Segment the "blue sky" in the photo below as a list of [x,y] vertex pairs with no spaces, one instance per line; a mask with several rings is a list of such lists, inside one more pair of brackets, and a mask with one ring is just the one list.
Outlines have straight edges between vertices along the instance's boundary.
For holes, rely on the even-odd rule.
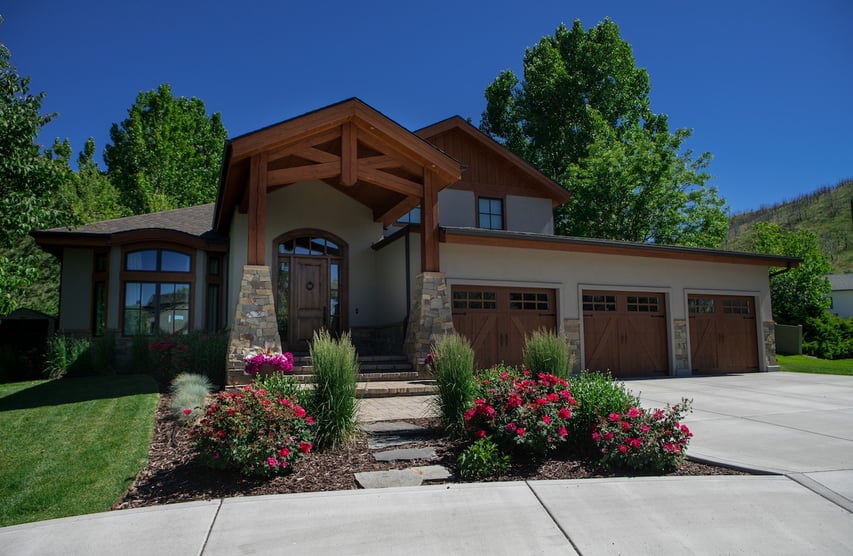
[[355,95],[412,130],[456,114],[478,121],[485,104],[483,91],[501,70],[512,67],[520,75],[523,51],[560,25],[579,18],[587,28],[609,16],[620,26],[623,37],[632,44],[637,64],[650,72],[653,111],[670,115],[670,126],[695,130],[686,147],[713,153],[712,180],[735,212],[785,200],[853,175],[853,3],[848,0],[804,0],[691,2],[652,0],[527,1],[469,0],[324,2],[299,0],[226,2],[151,1],[147,2],[28,0],[0,0],[0,40],[12,50],[12,61],[22,75],[31,75],[31,91],[46,91],[45,111],[60,113],[39,138],[47,146],[57,137],[70,138],[75,154],[92,135],[100,153],[109,140],[109,125],[123,120],[138,93],[168,82],[176,95],[201,97],[210,112],[219,111],[232,137]]

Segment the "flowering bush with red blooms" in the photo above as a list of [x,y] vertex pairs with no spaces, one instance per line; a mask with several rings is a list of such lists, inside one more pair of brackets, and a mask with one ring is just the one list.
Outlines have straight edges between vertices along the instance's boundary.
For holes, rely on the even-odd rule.
[[494,370],[483,373],[477,378],[480,396],[475,400],[474,407],[464,412],[465,431],[473,438],[493,437],[499,444],[516,451],[542,455],[552,451],[565,442],[568,435],[567,425],[572,415],[572,406],[576,403],[569,390],[567,381],[552,374],[541,373],[534,377],[529,370],[519,371],[499,367]]
[[238,390],[219,393],[211,404],[207,406],[205,414],[190,431],[198,455],[203,462],[212,467],[223,469],[237,469],[245,475],[269,476],[286,472],[314,447],[312,443],[314,421],[300,405],[286,398],[275,398],[263,389],[247,386]]
[[681,403],[662,409],[646,410],[634,407],[623,413],[611,413],[605,417],[601,417],[591,436],[601,451],[600,463],[610,470],[630,470],[638,472],[663,472],[670,471],[677,467],[684,458],[689,441],[693,435],[687,426],[681,423],[684,415],[691,411],[691,402],[684,398]]

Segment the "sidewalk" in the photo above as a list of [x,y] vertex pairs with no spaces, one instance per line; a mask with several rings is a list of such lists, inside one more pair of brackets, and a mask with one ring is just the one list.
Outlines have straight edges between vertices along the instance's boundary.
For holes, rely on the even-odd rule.
[[[0,529],[0,551],[4,554],[212,554],[304,552],[310,554],[455,554],[468,552],[503,554],[853,554],[853,377],[774,373],[753,375],[632,381],[628,384],[651,406],[693,397],[695,413],[687,420],[695,434],[689,454],[759,470],[783,472],[788,475],[626,478],[463,484],[223,499],[80,516]],[[413,398],[362,400],[361,419],[391,419],[421,417],[429,409],[428,400]]]

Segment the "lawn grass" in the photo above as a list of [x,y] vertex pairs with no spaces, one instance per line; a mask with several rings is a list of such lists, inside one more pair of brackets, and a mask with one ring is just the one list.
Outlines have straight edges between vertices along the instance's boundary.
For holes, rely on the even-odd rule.
[[0,526],[105,511],[120,497],[145,464],[153,431],[155,410],[159,397],[156,384],[150,377],[138,375],[126,376],[96,377],[0,384],[0,501]]
[[809,373],[825,374],[848,375],[853,376],[853,359],[826,360],[800,355],[777,355],[777,359],[783,371]]

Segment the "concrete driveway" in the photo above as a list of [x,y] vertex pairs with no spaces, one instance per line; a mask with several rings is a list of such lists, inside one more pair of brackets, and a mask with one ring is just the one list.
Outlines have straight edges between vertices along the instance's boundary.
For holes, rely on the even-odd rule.
[[853,511],[853,377],[843,376],[776,372],[750,374],[638,380],[628,381],[628,386],[640,395],[645,407],[657,407],[678,402],[685,397],[693,400],[694,411],[686,421],[694,433],[689,452],[690,457],[760,472],[783,474],[827,496]]

